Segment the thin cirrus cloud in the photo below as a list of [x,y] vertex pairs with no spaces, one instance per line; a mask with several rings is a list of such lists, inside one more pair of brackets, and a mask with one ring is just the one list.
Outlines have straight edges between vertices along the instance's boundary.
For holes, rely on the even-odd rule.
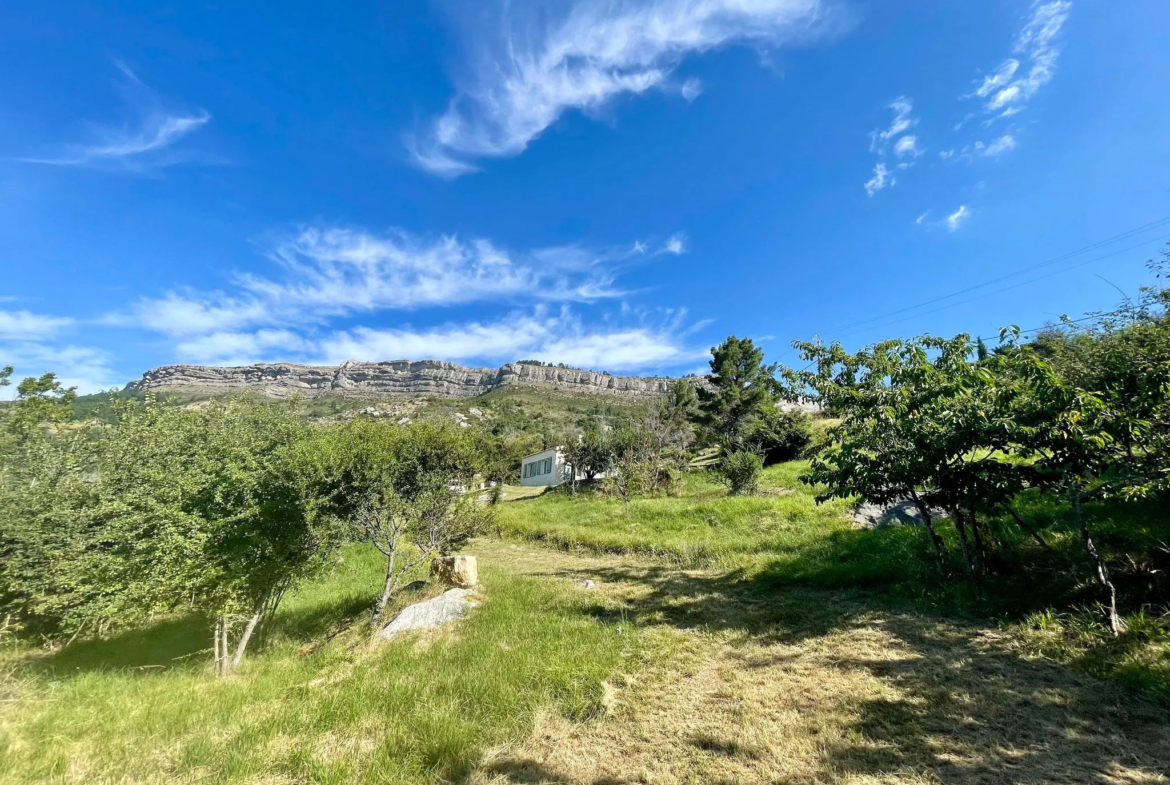
[[962,205],[955,211],[947,216],[943,222],[949,231],[955,232],[967,221],[970,216],[971,212],[966,205]]
[[517,155],[567,111],[597,112],[622,95],[641,95],[656,89],[676,89],[689,103],[701,92],[701,84],[693,78],[675,86],[671,79],[678,65],[689,56],[738,42],[772,46],[810,35],[829,17],[825,0],[572,0],[559,6],[539,0],[499,1],[501,35],[485,36],[479,26],[469,52],[470,75],[444,113],[418,133],[405,138],[414,163],[439,176],[452,177],[477,170],[477,159]]
[[[484,240],[462,241],[448,236],[426,240],[404,232],[375,234],[354,229],[309,227],[273,244],[270,255],[283,269],[280,279],[241,274],[230,292],[172,292],[164,297],[140,300],[125,311],[105,317],[105,324],[149,330],[170,337],[176,359],[201,364],[236,365],[283,360],[331,364],[344,360],[431,359],[501,361],[532,357],[616,370],[645,369],[690,362],[695,351],[687,346],[681,311],[656,321],[622,306],[617,318],[588,326],[569,309],[569,303],[585,304],[614,298],[622,293],[612,285],[621,268],[642,258],[686,252],[685,234],[671,235],[652,252],[644,241],[619,249],[590,250],[580,246],[561,246],[515,254]],[[384,328],[352,323],[353,319],[393,312],[420,311],[486,301],[494,305],[506,300],[536,302],[532,312],[516,311],[496,321],[472,321],[418,329],[406,326]],[[550,312],[548,303],[558,303],[560,311]]]
[[189,160],[189,155],[175,149],[178,142],[207,124],[212,118],[206,110],[183,111],[164,107],[156,93],[148,87],[124,64],[115,62],[123,77],[118,87],[131,116],[121,124],[97,126],[88,142],[68,144],[60,155],[42,157],[34,156],[20,158],[26,163],[62,166],[114,166],[131,171],[142,171],[171,165]]
[[[247,273],[235,276],[236,289],[232,293],[175,291],[163,297],[142,299],[127,311],[106,317],[111,324],[140,326],[174,336],[208,335],[253,326],[277,326],[290,322],[323,322],[334,317],[387,310],[406,310],[463,305],[475,302],[528,301],[588,302],[619,297],[626,293],[614,285],[621,268],[648,257],[645,242],[622,248],[591,249],[575,245],[511,252],[485,239],[464,240],[447,236],[424,238],[399,230],[379,234],[352,228],[306,227],[274,243],[268,253],[283,274],[273,277]],[[681,253],[685,250],[681,234],[669,239],[658,253]]]
[[1023,111],[1030,99],[1054,77],[1060,52],[1057,42],[1061,30],[1069,16],[1072,6],[1070,0],[1053,0],[1034,4],[1029,19],[1015,40],[1012,56],[1007,58],[990,74],[986,75],[972,96],[982,100],[984,113],[994,116],[992,120],[1011,116]]
[[879,157],[871,178],[863,184],[867,194],[870,198],[883,189],[896,185],[897,180],[884,160],[891,149],[895,158],[900,160],[895,165],[898,170],[909,169],[913,164],[913,159],[920,157],[925,152],[919,145],[917,136],[907,132],[920,122],[913,114],[914,105],[913,100],[905,96],[900,96],[888,104],[887,108],[893,112],[893,117],[888,128],[875,130],[870,133],[870,150]]

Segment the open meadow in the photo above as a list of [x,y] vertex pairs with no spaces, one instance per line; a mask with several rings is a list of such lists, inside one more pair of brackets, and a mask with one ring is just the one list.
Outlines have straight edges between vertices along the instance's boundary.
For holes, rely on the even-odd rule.
[[[289,597],[241,669],[225,679],[214,679],[204,616],[176,614],[139,630],[78,641],[58,651],[8,643],[0,667],[0,781],[16,783],[663,782],[1161,782],[1169,775],[1170,715],[1165,706],[1166,640],[1135,633],[1107,652],[1077,648],[1055,619],[1043,630],[1018,613],[996,626],[986,612],[1018,595],[984,586],[952,588],[932,575],[923,532],[911,527],[858,530],[839,503],[819,506],[798,479],[806,464],[796,462],[768,468],[760,496],[733,498],[704,474],[687,475],[676,496],[636,499],[626,520],[620,502],[589,493],[552,492],[499,505],[498,535],[473,541],[463,549],[481,559],[480,606],[457,626],[386,641],[372,636],[366,623],[385,565],[369,546],[348,545],[339,564]],[[401,592],[395,608],[438,592],[431,587]],[[1119,679],[1103,680],[1071,665],[1078,662]]]

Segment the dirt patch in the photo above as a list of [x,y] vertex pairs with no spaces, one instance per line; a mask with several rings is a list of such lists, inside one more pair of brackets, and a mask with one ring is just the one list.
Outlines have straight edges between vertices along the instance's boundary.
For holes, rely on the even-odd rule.
[[1166,783],[1170,775],[1170,712],[1068,667],[1021,659],[996,630],[897,611],[876,610],[865,602],[820,592],[766,590],[735,574],[679,570],[619,557],[586,557],[509,543],[484,543],[483,555],[517,570],[558,580],[594,579],[598,615],[621,614],[657,637],[658,655],[636,682],[615,688],[608,716],[581,725],[555,715],[542,716],[530,738],[492,754],[472,781],[482,783],[989,783]]

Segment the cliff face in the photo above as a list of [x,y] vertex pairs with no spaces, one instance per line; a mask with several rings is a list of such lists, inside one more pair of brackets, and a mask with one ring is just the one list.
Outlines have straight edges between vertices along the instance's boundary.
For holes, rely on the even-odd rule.
[[338,366],[312,366],[280,363],[235,367],[218,367],[183,365],[165,366],[147,371],[141,380],[129,384],[128,389],[197,394],[214,394],[247,390],[271,397],[283,398],[298,394],[308,398],[330,393],[343,394],[430,395],[455,398],[473,397],[507,385],[626,396],[655,395],[664,393],[671,379],[663,377],[623,377],[588,371],[513,363],[495,369],[466,367],[443,361],[426,360],[367,363],[348,361]]

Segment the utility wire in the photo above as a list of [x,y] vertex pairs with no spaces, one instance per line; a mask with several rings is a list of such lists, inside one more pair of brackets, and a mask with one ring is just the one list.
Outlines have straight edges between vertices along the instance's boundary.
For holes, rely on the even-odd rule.
[[1170,239],[1170,234],[1143,241],[1134,245],[1066,267],[1046,273],[1012,285],[1004,287],[934,309],[913,314],[909,316],[875,325],[868,325],[862,329],[834,335],[834,340],[839,340],[859,333],[890,326],[913,320],[923,316],[949,310],[955,307],[1011,290],[1109,258],[1134,250],[1145,245]]
[[836,327],[824,332],[833,333],[867,324],[956,297],[996,283],[1046,267],[1135,236],[1156,228],[1160,228],[1170,223],[1170,216],[1166,216],[1147,224],[1134,228],[1065,254],[1006,274],[939,297],[883,314]]

